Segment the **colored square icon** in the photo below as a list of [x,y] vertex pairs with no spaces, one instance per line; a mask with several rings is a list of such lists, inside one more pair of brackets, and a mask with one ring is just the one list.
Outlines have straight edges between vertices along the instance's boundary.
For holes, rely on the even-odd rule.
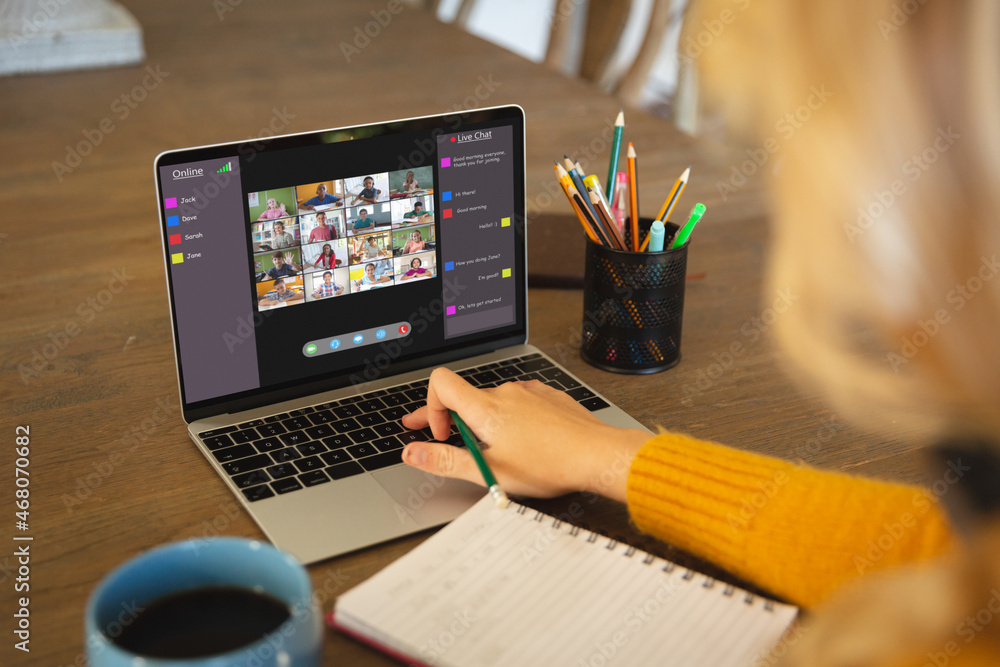
[[511,223],[509,217],[505,217],[501,219],[501,227],[509,227]]
[[441,158],[441,168],[446,168],[451,166],[451,157]]
[[173,234],[169,236],[169,245],[176,245],[181,243],[181,234]]
[[178,264],[183,263],[184,259],[183,253],[172,253],[171,258],[172,264]]
[[456,312],[456,306],[448,306],[446,309],[446,315],[454,315]]
[[511,277],[511,268],[507,268],[502,270],[502,278],[506,278]]
[[167,216],[167,227],[179,226],[179,216]]
[[177,197],[172,197],[170,198],[165,198],[164,200],[165,208],[168,209],[177,208]]
[[452,209],[448,208],[450,209],[444,209],[443,214],[443,219],[448,219],[452,218]]
[[454,261],[449,261],[445,263],[445,266],[444,270],[446,271],[450,271],[454,270]]
[[446,191],[442,193],[442,201],[451,201],[452,199],[452,191]]

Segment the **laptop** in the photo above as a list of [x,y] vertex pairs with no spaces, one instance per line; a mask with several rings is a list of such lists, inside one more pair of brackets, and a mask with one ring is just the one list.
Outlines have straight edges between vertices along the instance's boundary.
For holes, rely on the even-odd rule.
[[[429,431],[408,431],[399,418],[424,404],[431,370],[446,366],[481,388],[535,378],[568,393],[605,422],[624,427],[645,428],[528,343],[525,205],[525,118],[520,106],[506,106],[163,152],[154,163],[181,406],[190,437],[225,484],[275,545],[307,564],[446,523],[483,497],[483,488],[464,481],[441,479],[402,464],[401,449],[413,439],[433,439]],[[454,429],[447,442],[463,446]]]

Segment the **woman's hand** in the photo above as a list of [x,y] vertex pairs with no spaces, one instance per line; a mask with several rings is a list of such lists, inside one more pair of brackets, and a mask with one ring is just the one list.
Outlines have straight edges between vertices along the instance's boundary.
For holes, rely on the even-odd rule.
[[[599,420],[569,396],[538,381],[508,383],[492,389],[477,389],[449,369],[439,368],[432,373],[428,389],[427,405],[402,418],[404,426],[413,430],[429,426],[436,440],[447,440],[451,423],[450,409],[456,411],[484,445],[484,454],[500,485],[507,493],[539,497],[551,497],[575,491],[589,490],[624,502],[628,470],[637,451],[652,436],[644,431],[614,428]],[[430,442],[412,442],[403,450],[403,461],[423,471],[484,484],[483,478],[468,450],[447,444]]]

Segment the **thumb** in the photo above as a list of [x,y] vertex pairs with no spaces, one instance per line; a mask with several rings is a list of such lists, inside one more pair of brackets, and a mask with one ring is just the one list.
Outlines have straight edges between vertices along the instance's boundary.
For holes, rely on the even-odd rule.
[[425,472],[445,477],[462,479],[484,485],[484,481],[470,453],[464,449],[447,444],[428,442],[412,442],[405,447],[402,454],[403,461],[410,466]]

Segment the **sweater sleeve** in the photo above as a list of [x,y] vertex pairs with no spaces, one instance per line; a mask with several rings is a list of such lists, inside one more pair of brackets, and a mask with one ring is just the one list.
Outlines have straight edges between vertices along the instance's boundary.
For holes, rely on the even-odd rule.
[[929,558],[945,551],[953,539],[945,515],[932,495],[921,488],[858,478],[834,472],[822,471],[672,433],[662,433],[645,444],[631,464],[627,494],[629,512],[639,529],[717,564],[731,572],[803,607],[814,607],[840,585],[873,570]]

